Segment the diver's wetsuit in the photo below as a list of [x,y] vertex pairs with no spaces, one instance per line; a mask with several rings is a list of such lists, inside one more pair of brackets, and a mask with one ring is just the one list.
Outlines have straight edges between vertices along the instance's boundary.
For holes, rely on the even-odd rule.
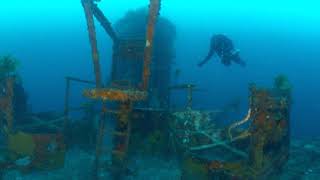
[[211,39],[210,51],[204,60],[197,65],[200,66],[201,66],[207,62],[212,57],[214,53],[218,53],[217,54],[221,60],[224,65],[228,66],[231,64],[231,60],[232,61],[243,66],[244,66],[247,64],[243,61],[242,61],[239,55],[239,51],[237,51],[234,47],[232,42],[229,38],[224,35],[218,34],[220,35],[214,35]]

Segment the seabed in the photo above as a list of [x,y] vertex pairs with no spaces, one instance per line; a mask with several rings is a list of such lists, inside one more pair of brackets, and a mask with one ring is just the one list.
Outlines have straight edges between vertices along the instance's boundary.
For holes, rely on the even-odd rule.
[[[293,139],[291,142],[290,153],[290,157],[286,165],[284,165],[282,173],[278,175],[278,179],[288,179],[315,180],[319,178],[320,174],[320,139],[306,140]],[[92,168],[94,161],[94,155],[92,153],[77,149],[71,149],[66,154],[66,162],[63,168],[57,170],[40,172],[36,172],[29,174],[24,174],[16,170],[10,170],[4,173],[3,180],[41,180],[45,179],[50,180],[60,180],[64,179],[79,180],[91,179]],[[134,172],[125,179],[145,180],[143,179],[158,180],[164,179],[171,180],[176,180],[180,178],[181,172],[177,160],[162,160],[155,157],[145,157],[143,158],[137,158],[130,166],[137,171]]]

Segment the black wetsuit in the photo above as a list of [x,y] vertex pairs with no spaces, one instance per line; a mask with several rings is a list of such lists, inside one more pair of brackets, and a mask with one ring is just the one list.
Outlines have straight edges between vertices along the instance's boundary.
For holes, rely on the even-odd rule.
[[209,52],[205,59],[197,65],[201,66],[211,59],[215,52],[218,55],[224,65],[228,66],[231,64],[231,60],[232,61],[243,66],[244,66],[247,64],[243,61],[242,61],[239,55],[239,53],[234,47],[232,42],[229,38],[224,35],[219,35],[214,35],[211,39],[210,51]]

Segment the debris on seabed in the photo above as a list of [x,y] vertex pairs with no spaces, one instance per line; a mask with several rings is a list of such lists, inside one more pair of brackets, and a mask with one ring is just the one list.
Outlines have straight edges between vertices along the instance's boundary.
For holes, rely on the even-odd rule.
[[[73,149],[67,152],[65,164],[64,168],[52,171],[35,172],[30,174],[23,174],[16,170],[11,170],[4,173],[3,180],[41,180],[45,179],[50,180],[63,180],[61,179],[80,180],[91,179],[91,174],[94,157],[94,153],[92,153],[76,149]],[[291,153],[289,161],[283,168],[283,174],[281,174],[280,179],[286,179],[297,178],[304,180],[317,179],[320,175],[320,139],[308,140],[301,140],[293,139],[291,146]],[[161,160],[155,157],[136,157],[136,160],[132,161],[129,165],[133,169],[129,169],[133,171],[128,177],[127,180],[135,180],[144,179],[147,177],[151,180],[165,179],[172,180],[179,179],[181,173],[177,161],[173,160]]]

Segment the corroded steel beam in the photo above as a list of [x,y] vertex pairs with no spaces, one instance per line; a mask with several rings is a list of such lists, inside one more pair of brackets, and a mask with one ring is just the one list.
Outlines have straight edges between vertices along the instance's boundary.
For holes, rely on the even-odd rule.
[[151,62],[152,58],[153,40],[155,25],[156,22],[158,17],[161,4],[161,0],[150,0],[149,10],[149,14],[147,27],[146,36],[146,41],[144,53],[144,57],[143,74],[143,82],[142,86],[143,90],[147,91],[148,90],[150,75],[151,74],[150,69]]
[[[89,34],[89,38],[92,51],[92,57],[93,61],[94,69],[96,84],[96,88],[98,89],[102,88],[101,70],[100,66],[98,49],[94,22],[93,15],[93,8],[94,4],[92,0],[82,0],[82,5],[84,9],[87,23],[87,26]],[[94,166],[94,179],[98,179],[98,173],[99,169],[100,157],[102,153],[101,149],[104,135],[105,127],[105,113],[106,105],[107,104],[103,103],[102,110],[99,121],[99,128],[97,136],[96,153],[95,161]]]
[[87,26],[89,34],[89,38],[92,52],[92,56],[94,68],[96,84],[97,89],[102,87],[101,70],[99,60],[99,55],[98,51],[96,35],[94,22],[93,15],[93,10],[92,10],[94,5],[92,0],[82,0],[82,5],[84,9],[87,23]]
[[107,33],[111,38],[114,41],[112,42],[116,42],[118,39],[116,34],[112,27],[110,22],[104,15],[102,11],[98,8],[96,4],[93,4],[93,13],[96,18],[100,23],[103,28],[104,28]]

